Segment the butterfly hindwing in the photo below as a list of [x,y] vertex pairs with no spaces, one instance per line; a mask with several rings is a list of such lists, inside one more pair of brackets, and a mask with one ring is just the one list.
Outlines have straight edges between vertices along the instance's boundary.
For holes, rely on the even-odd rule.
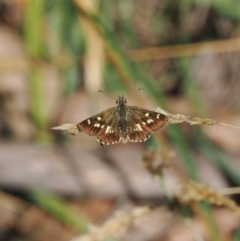
[[120,142],[121,136],[120,138],[119,128],[115,127],[113,126],[115,125],[108,125],[107,129],[106,130],[103,134],[98,136],[97,138],[100,143],[100,144],[104,145],[115,144],[119,142]]

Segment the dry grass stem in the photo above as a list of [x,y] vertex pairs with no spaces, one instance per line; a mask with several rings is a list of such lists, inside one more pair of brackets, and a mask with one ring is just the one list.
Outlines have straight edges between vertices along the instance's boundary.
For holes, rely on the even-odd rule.
[[[173,124],[184,122],[187,122],[191,124],[192,125],[212,125],[217,124],[219,123],[211,119],[201,118],[195,117],[191,117],[179,114],[172,114],[158,107],[153,110],[155,111],[162,114],[167,116],[168,118],[168,123]],[[58,126],[50,128],[53,130],[59,130],[72,135],[76,135],[78,132],[82,132],[81,131],[78,126],[78,124],[66,123],[68,124],[62,124]]]
[[232,188],[227,188],[221,189],[221,193],[224,195],[229,195],[240,194],[240,187],[230,187]]
[[[215,41],[202,43],[198,43],[181,45],[171,46],[157,47],[141,49],[136,49],[130,50],[126,53],[129,58],[133,61],[150,61],[160,59],[176,58],[186,56],[222,53],[235,52],[240,50],[239,39],[235,39],[223,40],[219,41]],[[12,70],[16,70],[28,72],[32,65],[37,64],[26,58],[22,58],[16,59],[17,58],[12,58],[0,57],[0,69],[4,71]],[[72,65],[72,60],[68,56],[64,55],[58,55],[57,57],[51,60],[53,64],[61,68]]]
[[222,53],[235,52],[240,50],[240,43],[239,38],[234,38],[236,39],[221,40],[208,42],[188,44],[177,45],[173,46],[155,47],[150,48],[138,49],[128,51],[127,56],[133,61],[149,61],[162,59],[175,58],[187,56],[199,55],[212,54]]
[[69,124],[62,124],[59,126],[53,127],[50,129],[55,130],[59,130],[64,132],[65,133],[72,134],[70,135],[75,135],[79,132],[81,132],[81,130],[79,129],[77,124],[67,123]]
[[240,130],[240,127],[235,126],[224,123],[218,122],[217,124],[221,125],[226,126]]
[[170,124],[174,124],[184,122],[190,123],[188,124],[192,125],[209,125],[220,124],[216,121],[211,119],[195,117],[186,116],[181,114],[172,114],[164,110],[159,107],[154,108],[154,112],[155,111],[162,114],[167,116],[168,117],[168,121]]
[[208,126],[217,124],[230,127],[232,128],[239,129],[240,131],[240,127],[235,126],[224,123],[218,122],[212,119],[206,118],[193,117],[187,116],[180,114],[172,114],[164,110],[159,107],[154,108],[154,112],[155,111],[162,114],[167,116],[168,118],[168,123],[173,124],[175,124],[185,122],[189,123],[191,125],[206,125]]
[[223,196],[223,194],[216,190],[211,187],[204,184],[192,181],[189,181],[185,183],[180,191],[177,195],[178,200],[183,203],[192,204],[204,200],[209,202],[212,204],[219,206],[225,206],[229,208],[237,213],[240,213],[240,207],[232,200],[227,197]]
[[[187,116],[180,114],[172,114],[164,110],[159,107],[157,107],[153,109],[153,110],[164,115],[168,117],[168,124],[175,124],[185,122],[189,123],[191,125],[206,125],[208,126],[217,124],[227,126],[233,128],[239,129],[240,131],[240,127],[238,127],[215,121],[216,120],[205,118],[193,117]],[[50,129],[55,130],[59,130],[72,135],[76,135],[79,132],[83,132],[79,129],[78,124],[67,123],[69,124],[62,124],[59,126],[53,127]]]
[[72,239],[72,241],[101,241],[109,237],[115,238],[119,238],[127,229],[130,226],[137,223],[141,217],[142,217],[150,212],[150,208],[144,206],[142,207],[136,207],[132,210],[129,212],[118,211],[114,213],[114,215],[101,226],[92,228],[92,230],[89,234],[85,235]]

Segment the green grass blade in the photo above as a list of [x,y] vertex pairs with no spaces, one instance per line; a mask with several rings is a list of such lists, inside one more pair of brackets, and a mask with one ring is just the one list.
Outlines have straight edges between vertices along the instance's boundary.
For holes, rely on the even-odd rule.
[[32,190],[29,195],[32,200],[38,205],[53,216],[60,220],[60,221],[73,228],[81,233],[87,233],[88,231],[88,222],[87,218],[82,215],[78,214],[65,204],[60,198],[53,194],[38,190]]

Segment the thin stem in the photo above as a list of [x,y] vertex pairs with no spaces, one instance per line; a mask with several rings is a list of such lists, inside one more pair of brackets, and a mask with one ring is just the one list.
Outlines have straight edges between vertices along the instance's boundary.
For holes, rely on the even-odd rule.
[[218,122],[217,124],[221,125],[226,126],[240,130],[240,127],[235,126],[224,123]]
[[193,224],[192,220],[189,218],[188,217],[184,218],[184,220],[185,224],[189,227],[192,232],[193,235],[196,241],[204,241],[204,240],[197,229],[195,227]]
[[233,188],[225,188],[220,190],[220,192],[224,195],[230,195],[239,194],[240,192],[240,187],[235,187]]

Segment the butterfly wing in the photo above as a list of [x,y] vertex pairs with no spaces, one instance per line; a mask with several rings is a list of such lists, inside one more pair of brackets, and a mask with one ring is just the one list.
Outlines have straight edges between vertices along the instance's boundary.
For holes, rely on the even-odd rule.
[[115,112],[115,108],[110,108],[98,114],[84,120],[78,124],[78,128],[80,129],[87,134],[93,136],[98,136],[105,132],[106,129],[108,125],[112,122]]
[[156,112],[141,108],[133,106],[128,106],[126,113],[126,119],[120,119],[117,107],[110,108],[79,123],[77,128],[89,135],[93,136],[97,136],[98,140],[102,146],[106,145],[113,144],[120,142],[126,143],[127,141],[134,142],[139,142],[146,141],[150,137],[150,133],[154,132],[162,128],[168,121],[168,117],[162,114]]
[[104,129],[104,131],[100,133],[97,137],[97,140],[100,142],[101,146],[112,144],[116,144],[116,143],[120,142],[121,138],[119,126],[119,122],[118,113],[115,111],[114,115],[105,122],[106,126],[102,129]]
[[[119,131],[119,129],[118,128],[114,129],[117,131],[113,131],[113,129],[111,129],[109,133],[104,133],[101,135],[97,137],[97,139],[103,147],[105,145],[115,144],[120,142],[121,138]],[[111,128],[110,124],[109,127],[110,128]]]
[[129,106],[128,109],[128,114],[127,118],[128,124],[128,137],[130,142],[140,142],[145,141],[150,137],[150,133],[154,132],[158,130],[159,130],[166,125],[168,121],[168,117],[162,114],[149,110],[133,106]]
[[78,124],[78,128],[85,132],[87,134],[93,136],[97,136],[97,140],[99,141],[101,145],[115,144],[115,143],[119,142],[120,138],[118,123],[119,119],[117,117],[116,119],[117,112],[115,107],[106,110],[83,121]]

